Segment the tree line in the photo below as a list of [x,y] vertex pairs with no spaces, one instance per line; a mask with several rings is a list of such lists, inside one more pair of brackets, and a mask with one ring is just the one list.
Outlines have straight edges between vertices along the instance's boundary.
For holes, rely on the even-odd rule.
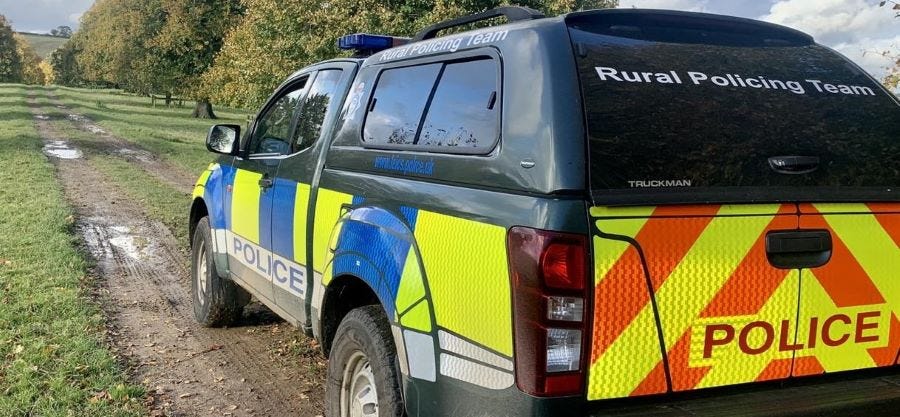
[[[121,88],[136,93],[182,97],[197,100],[194,117],[214,117],[210,103],[245,108],[258,107],[286,76],[306,65],[347,54],[336,48],[336,38],[349,33],[364,32],[411,36],[420,29],[436,22],[497,7],[502,2],[494,0],[353,0],[342,0],[323,2],[311,0],[99,0],[83,15],[80,29],[51,57],[57,84],[73,86],[97,86]],[[554,15],[574,10],[614,7],[618,0],[522,0],[520,4]]]
[[49,65],[42,60],[26,40],[20,34],[13,32],[8,20],[0,14],[0,83],[19,83],[43,85],[52,82],[53,72]]

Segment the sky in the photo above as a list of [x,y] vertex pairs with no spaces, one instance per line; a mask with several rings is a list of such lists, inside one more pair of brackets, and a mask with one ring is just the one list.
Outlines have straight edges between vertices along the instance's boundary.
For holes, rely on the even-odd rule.
[[[876,53],[889,49],[900,50],[900,18],[894,18],[890,10],[878,7],[878,0],[620,0],[620,7],[658,8],[713,13],[759,19],[792,27],[813,35],[818,42],[833,47],[859,64],[879,78],[885,75],[891,62]],[[14,29],[18,31],[45,32],[62,24],[76,29],[81,15],[95,0],[0,0],[0,13],[12,21]]]
[[42,33],[48,33],[51,29],[61,26],[69,26],[76,30],[82,14],[93,4],[95,0],[0,0],[0,13],[12,21],[12,25],[15,31]]
[[893,62],[877,53],[890,49],[900,50],[900,18],[895,18],[893,12],[886,7],[878,7],[879,0],[653,0],[620,0],[620,7],[656,8],[715,13],[757,19],[792,27],[812,35],[819,43],[832,47],[854,61],[880,79],[887,73],[887,68]]

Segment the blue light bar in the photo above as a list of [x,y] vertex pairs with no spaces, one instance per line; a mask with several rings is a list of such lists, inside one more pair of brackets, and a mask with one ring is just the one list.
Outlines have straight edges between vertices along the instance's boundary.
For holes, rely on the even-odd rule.
[[398,38],[382,35],[377,35],[361,33],[357,33],[344,36],[338,39],[337,46],[343,50],[353,50],[375,52],[387,49],[404,44],[409,40],[405,38]]

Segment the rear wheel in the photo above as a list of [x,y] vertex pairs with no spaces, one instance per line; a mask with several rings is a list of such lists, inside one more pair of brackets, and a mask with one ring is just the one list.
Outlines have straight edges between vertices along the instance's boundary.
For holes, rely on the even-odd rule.
[[196,320],[205,327],[220,327],[232,325],[240,319],[244,307],[249,300],[249,294],[232,281],[220,278],[216,269],[212,251],[210,250],[212,241],[208,217],[204,217],[197,224],[193,238],[192,250],[191,287],[193,309]]
[[328,410],[328,417],[399,417],[404,415],[402,399],[400,392],[400,379],[397,366],[396,351],[388,322],[380,306],[365,306],[353,310],[346,315],[337,330],[329,357],[327,394]]

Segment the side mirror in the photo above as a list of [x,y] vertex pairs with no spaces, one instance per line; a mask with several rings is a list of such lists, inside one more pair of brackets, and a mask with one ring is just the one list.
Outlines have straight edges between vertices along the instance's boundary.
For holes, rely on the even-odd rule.
[[237,155],[239,148],[240,126],[234,125],[215,125],[210,130],[206,142],[207,149],[211,152],[228,155]]

